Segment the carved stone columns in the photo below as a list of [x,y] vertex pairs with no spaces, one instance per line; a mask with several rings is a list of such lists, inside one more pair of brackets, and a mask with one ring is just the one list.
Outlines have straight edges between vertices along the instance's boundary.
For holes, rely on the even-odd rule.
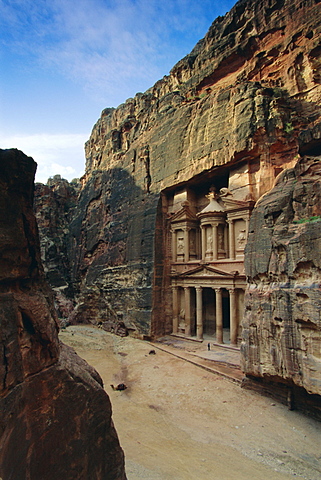
[[203,315],[202,294],[202,287],[198,286],[194,289],[196,289],[196,330],[197,338],[199,339],[203,339]]
[[178,288],[177,286],[173,286],[172,288],[173,300],[173,334],[178,333],[179,314],[178,307]]
[[191,305],[190,288],[188,287],[184,287],[185,301],[185,335],[187,336],[191,336]]
[[238,331],[238,322],[236,304],[236,293],[235,289],[230,288],[232,289],[227,289],[229,290],[230,304],[230,332],[231,344],[233,345],[237,345]]
[[176,230],[172,229],[171,231],[172,235],[172,261],[175,262],[177,261],[177,237]]
[[245,231],[246,229],[245,233],[246,239],[247,241],[249,230],[249,218],[247,217],[243,220],[245,220],[245,224],[246,226]]
[[188,262],[189,260],[189,228],[184,228],[184,262]]
[[206,254],[206,228],[203,226],[201,226],[201,256],[202,260],[205,260]]
[[212,256],[213,260],[217,260],[218,256],[218,225],[213,223],[212,228],[213,245],[213,249]]
[[233,260],[235,259],[235,236],[234,221],[232,220],[228,220],[229,228],[229,258]]
[[216,339],[217,343],[223,344],[223,320],[222,299],[222,292],[220,288],[215,288],[216,312]]

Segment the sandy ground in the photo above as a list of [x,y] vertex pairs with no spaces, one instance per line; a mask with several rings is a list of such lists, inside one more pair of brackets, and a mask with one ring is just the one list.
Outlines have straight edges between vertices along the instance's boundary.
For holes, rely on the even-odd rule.
[[[148,354],[152,348],[149,343],[131,338],[121,338],[107,333],[102,330],[86,326],[72,326],[61,332],[60,337],[65,343],[75,348],[78,354],[96,368],[102,377],[113,408],[113,419],[125,455],[127,480],[282,480],[295,478],[313,480],[321,480],[321,424],[255,393],[244,390],[238,385],[160,350],[156,350],[156,355]],[[123,392],[113,391],[109,384],[117,384],[123,382],[129,387]]]

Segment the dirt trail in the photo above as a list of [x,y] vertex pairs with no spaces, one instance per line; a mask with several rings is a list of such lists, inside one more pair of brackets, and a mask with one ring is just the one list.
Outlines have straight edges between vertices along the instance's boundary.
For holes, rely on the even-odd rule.
[[[321,424],[255,393],[244,390],[227,380],[159,350],[153,355],[148,354],[152,347],[146,342],[133,339],[116,337],[101,330],[85,326],[72,326],[61,332],[60,337],[65,343],[74,347],[78,354],[96,368],[102,377],[113,406],[113,420],[125,453],[127,480],[281,480],[294,479],[319,480],[321,476]],[[128,389],[122,392],[113,391],[109,384],[126,383]]]

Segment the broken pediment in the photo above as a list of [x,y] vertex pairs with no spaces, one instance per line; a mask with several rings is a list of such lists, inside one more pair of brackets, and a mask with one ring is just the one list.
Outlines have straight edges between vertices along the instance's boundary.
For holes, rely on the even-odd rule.
[[254,203],[253,201],[244,201],[232,199],[231,197],[224,197],[220,199],[223,202],[224,206],[226,212],[240,210],[252,210]]
[[186,201],[182,203],[182,208],[174,214],[171,216],[170,220],[171,224],[174,224],[188,222],[196,222],[197,220],[196,216],[191,209],[189,205],[190,205],[188,201]]

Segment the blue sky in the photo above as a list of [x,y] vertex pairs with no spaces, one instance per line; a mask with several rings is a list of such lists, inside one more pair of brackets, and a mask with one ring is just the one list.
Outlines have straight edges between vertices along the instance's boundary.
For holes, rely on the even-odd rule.
[[218,15],[223,15],[235,4],[235,0],[78,0],[0,0],[0,148],[18,148],[34,158],[38,165],[36,180],[45,183],[49,177],[58,174],[70,180],[83,174],[85,162],[84,143],[89,137],[93,126],[104,108],[117,106],[138,92],[143,92],[168,73],[175,63],[185,56],[206,33],[211,24]]

